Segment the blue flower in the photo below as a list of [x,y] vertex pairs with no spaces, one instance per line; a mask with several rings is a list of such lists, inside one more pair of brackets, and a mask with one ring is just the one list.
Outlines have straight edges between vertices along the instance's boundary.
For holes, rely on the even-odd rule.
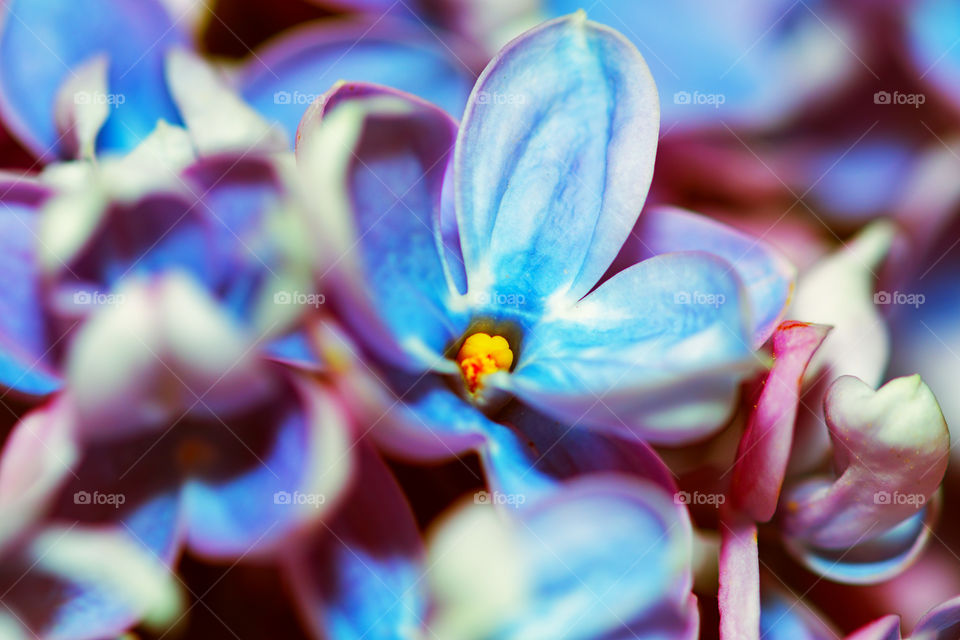
[[[657,208],[646,223],[634,228],[652,175],[658,128],[658,95],[642,56],[623,36],[578,14],[543,24],[507,46],[481,75],[460,126],[435,107],[414,98],[371,85],[341,84],[304,116],[297,155],[303,172],[326,197],[326,242],[338,229],[340,247],[348,247],[328,283],[340,310],[398,398],[374,433],[384,446],[412,457],[448,456],[502,435],[505,421],[555,421],[556,438],[576,426],[587,426],[658,443],[680,443],[707,435],[725,423],[734,406],[740,382],[758,366],[753,350],[769,336],[791,293],[793,270],[761,243],[691,213]],[[618,256],[646,259],[622,269],[610,268]],[[525,433],[534,427],[510,424]]]

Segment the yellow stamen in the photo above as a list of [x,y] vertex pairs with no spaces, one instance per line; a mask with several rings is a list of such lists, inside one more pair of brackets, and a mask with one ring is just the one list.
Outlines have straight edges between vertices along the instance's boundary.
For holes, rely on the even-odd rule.
[[482,386],[482,381],[485,376],[498,371],[508,371],[513,363],[513,354],[506,339],[498,335],[493,336],[482,332],[472,334],[466,339],[461,347],[456,359],[460,367],[465,382],[470,393],[476,393]]

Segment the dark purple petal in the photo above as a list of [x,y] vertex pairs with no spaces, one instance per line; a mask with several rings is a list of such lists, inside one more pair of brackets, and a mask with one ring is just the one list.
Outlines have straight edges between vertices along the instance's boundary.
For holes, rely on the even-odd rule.
[[[438,226],[442,182],[456,134],[456,123],[436,107],[386,88],[347,84],[336,87],[321,106],[309,111],[301,124],[297,154],[317,197],[327,198],[340,220],[350,221],[340,261],[360,267],[366,284],[352,281],[343,293],[352,304],[344,311],[358,329],[356,336],[403,370],[416,372],[443,365],[442,355],[465,328],[466,318],[450,311],[457,292],[449,279],[439,249]],[[380,325],[389,329],[389,336],[383,335]]]

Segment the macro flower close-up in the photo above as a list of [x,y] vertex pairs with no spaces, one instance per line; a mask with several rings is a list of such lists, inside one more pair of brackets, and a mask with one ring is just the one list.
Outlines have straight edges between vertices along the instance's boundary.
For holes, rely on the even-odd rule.
[[947,0],[650,1],[600,0],[0,0],[0,524],[0,640],[210,639],[423,640],[960,640],[960,520],[954,518],[958,355],[960,208],[960,10]]

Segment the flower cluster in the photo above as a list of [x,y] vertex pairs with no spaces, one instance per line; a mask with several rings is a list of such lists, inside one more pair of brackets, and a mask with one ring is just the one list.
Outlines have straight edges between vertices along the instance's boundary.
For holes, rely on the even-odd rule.
[[[951,388],[956,370],[955,275],[960,57],[954,42],[960,11],[948,2],[638,2],[326,0],[300,6],[182,0],[5,0],[0,6],[0,373],[0,589],[0,638],[76,640],[137,636],[440,640],[900,638],[901,624],[918,640],[960,638],[960,582],[952,528],[949,420],[960,417]],[[230,597],[209,597],[222,582]]]

